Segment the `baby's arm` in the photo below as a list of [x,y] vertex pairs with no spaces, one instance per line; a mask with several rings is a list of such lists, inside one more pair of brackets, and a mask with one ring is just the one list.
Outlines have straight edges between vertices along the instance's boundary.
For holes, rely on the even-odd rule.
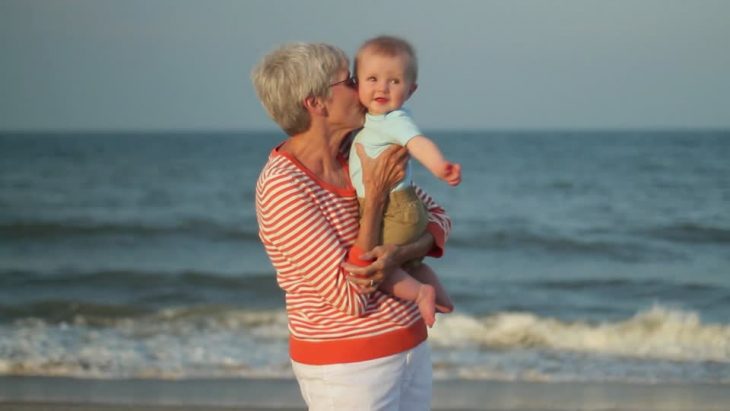
[[460,164],[450,162],[445,159],[437,145],[424,135],[419,135],[412,138],[407,142],[406,147],[409,153],[428,169],[433,175],[453,186],[458,185],[461,180]]

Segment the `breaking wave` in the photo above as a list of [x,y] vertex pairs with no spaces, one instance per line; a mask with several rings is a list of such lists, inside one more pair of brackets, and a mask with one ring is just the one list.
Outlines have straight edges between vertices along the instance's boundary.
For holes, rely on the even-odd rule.
[[432,344],[442,347],[462,347],[470,345],[501,350],[520,348],[532,348],[585,353],[589,354],[678,361],[712,361],[730,363],[730,324],[704,324],[696,313],[656,305],[625,320],[592,324],[580,321],[570,322],[536,316],[530,313],[504,312],[480,318],[456,314],[450,317],[443,317],[431,336]]
[[[256,311],[215,306],[169,308],[138,317],[109,318],[103,323],[78,314],[71,322],[51,323],[38,319],[28,318],[0,327],[0,375],[72,376],[90,378],[190,378],[213,377],[292,377],[286,348],[288,335],[285,311],[276,309]],[[568,365],[577,361],[609,361],[618,365],[625,359],[641,360],[642,366],[651,368],[652,379],[666,368],[666,361],[672,362],[672,367],[700,368],[707,381],[728,382],[726,371],[730,366],[730,324],[704,324],[695,313],[655,305],[625,320],[604,323],[568,322],[527,313],[503,312],[481,317],[459,314],[439,317],[436,326],[429,332],[437,369],[455,369],[457,373],[481,376],[488,379],[505,370],[487,362],[522,352],[553,352],[552,358],[563,356]],[[510,374],[529,377],[531,370],[519,370],[526,365],[506,360],[512,368]],[[567,378],[563,374],[555,378],[582,379],[585,375],[571,371]],[[481,363],[473,357],[485,351],[491,359]],[[715,364],[710,371],[703,370],[706,364]]]

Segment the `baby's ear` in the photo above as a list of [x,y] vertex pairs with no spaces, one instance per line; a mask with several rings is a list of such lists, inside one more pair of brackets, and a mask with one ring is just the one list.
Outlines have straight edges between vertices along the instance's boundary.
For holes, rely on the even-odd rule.
[[414,91],[415,92],[418,87],[417,83],[414,82],[411,86],[409,92],[409,97],[413,95]]

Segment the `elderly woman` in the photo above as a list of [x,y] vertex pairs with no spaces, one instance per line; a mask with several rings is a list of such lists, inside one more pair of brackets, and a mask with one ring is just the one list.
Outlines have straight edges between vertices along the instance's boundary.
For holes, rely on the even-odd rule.
[[[285,291],[290,337],[290,357],[303,397],[311,410],[428,410],[431,398],[431,365],[426,328],[415,303],[397,299],[376,289],[379,282],[404,262],[425,255],[440,257],[451,224],[444,211],[422,190],[417,191],[429,210],[430,220],[428,232],[413,243],[399,246],[389,245],[370,248],[379,236],[383,209],[390,188],[404,176],[405,148],[394,146],[373,160],[358,150],[362,161],[367,202],[360,218],[356,193],[349,180],[347,166],[351,132],[363,124],[363,114],[354,83],[348,70],[348,59],[342,51],[330,45],[297,43],[283,46],[265,56],[251,74],[260,101],[273,119],[290,136],[272,151],[257,183],[256,206],[260,238],[276,270],[278,284]],[[368,250],[363,256],[373,261],[365,268],[346,262],[352,247]]]

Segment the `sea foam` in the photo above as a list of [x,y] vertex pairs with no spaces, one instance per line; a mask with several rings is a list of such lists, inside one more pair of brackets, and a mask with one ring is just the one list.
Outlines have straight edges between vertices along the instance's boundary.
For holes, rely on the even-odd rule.
[[[601,380],[605,379],[674,380],[690,373],[695,381],[730,383],[730,324],[704,324],[696,313],[657,305],[624,320],[604,323],[572,322],[525,313],[502,312],[481,316],[456,313],[440,316],[429,336],[434,353],[435,375],[488,379],[557,380]],[[81,316],[68,323],[51,323],[37,319],[27,319],[0,326],[0,375],[70,376],[92,378],[137,378],[292,377],[287,351],[288,329],[284,310],[265,310],[253,311],[221,307],[198,307],[193,309],[166,309],[144,317],[112,320],[103,324],[87,321]]]
[[431,335],[431,342],[438,347],[464,347],[470,345],[499,349],[528,348],[577,352],[590,354],[679,361],[705,361],[730,362],[730,324],[704,324],[694,312],[656,305],[625,320],[615,322],[589,323],[581,321],[569,322],[538,316],[530,313],[504,312],[481,317],[458,314],[440,317]]

